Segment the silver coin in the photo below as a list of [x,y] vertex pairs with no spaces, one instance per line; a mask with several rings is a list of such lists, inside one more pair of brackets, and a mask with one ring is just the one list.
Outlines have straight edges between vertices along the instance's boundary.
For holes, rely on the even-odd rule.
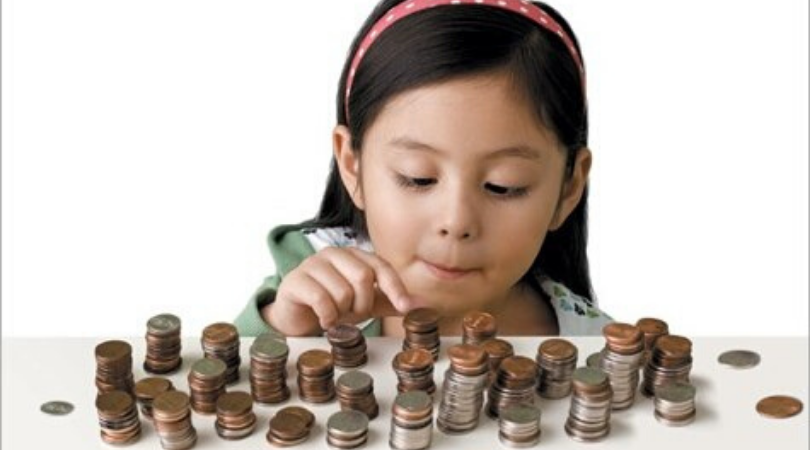
[[211,378],[220,376],[224,374],[227,368],[226,364],[222,361],[218,359],[204,358],[194,363],[191,370],[195,373],[207,378]]
[[727,351],[719,355],[718,359],[718,363],[739,369],[743,369],[752,368],[758,365],[760,361],[760,355],[755,352],[747,350],[730,350],[732,351]]
[[166,313],[168,314],[159,314],[149,319],[147,326],[149,330],[159,333],[166,333],[180,330],[181,323],[180,319],[175,315]]
[[586,363],[587,367],[594,368],[599,368],[599,362],[601,358],[601,352],[595,352],[588,356]]
[[682,382],[674,382],[658,387],[655,391],[656,398],[670,403],[679,403],[690,402],[694,400],[696,394],[696,390],[694,386],[690,384]]
[[50,401],[41,405],[40,410],[44,413],[51,415],[58,415],[56,416],[67,415],[73,411],[74,407],[71,403],[64,401]]

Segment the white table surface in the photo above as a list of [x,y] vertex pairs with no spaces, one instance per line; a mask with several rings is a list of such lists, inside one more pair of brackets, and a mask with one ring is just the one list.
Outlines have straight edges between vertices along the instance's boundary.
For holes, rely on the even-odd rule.
[[[695,422],[685,427],[667,427],[654,420],[652,401],[638,394],[632,409],[611,414],[611,435],[598,443],[580,443],[569,438],[563,428],[570,405],[570,397],[559,400],[537,399],[542,411],[541,425],[542,436],[537,448],[573,449],[666,449],[691,450],[709,448],[808,449],[808,409],[796,416],[781,420],[762,417],[755,410],[756,401],[766,396],[779,394],[792,395],[808,406],[808,339],[804,337],[776,338],[691,338],[694,360],[691,378],[697,389],[697,414]],[[2,448],[17,450],[116,448],[101,442],[94,401],[96,393],[94,347],[105,339],[75,338],[4,338],[2,342]],[[198,433],[197,449],[272,449],[265,439],[270,417],[281,407],[294,404],[304,405],[316,414],[317,422],[307,442],[292,449],[326,449],[325,426],[327,416],[340,409],[337,401],[318,406],[304,404],[298,398],[295,364],[298,355],[310,348],[329,349],[328,341],[318,338],[289,339],[288,382],[293,397],[282,405],[253,407],[258,419],[257,430],[249,437],[240,441],[227,441],[218,437],[214,428],[215,417],[193,414],[192,421]],[[381,413],[370,425],[368,449],[388,449],[391,404],[396,393],[396,377],[390,365],[391,358],[401,347],[401,340],[392,338],[369,338],[369,362],[363,369],[374,376],[375,390]],[[465,435],[447,436],[434,428],[432,449],[500,449],[496,424],[482,412],[479,427]],[[762,360],[759,366],[745,370],[733,369],[717,363],[717,356],[728,349],[749,349],[760,353]],[[188,392],[186,377],[191,364],[202,356],[199,339],[183,339],[183,368],[169,377],[178,389]],[[571,338],[579,349],[579,365],[583,365],[586,357],[605,345],[602,337]],[[130,449],[162,449],[151,422],[142,420],[142,437]],[[50,416],[40,412],[40,404],[51,400],[63,400],[73,403],[76,409],[67,416]],[[135,381],[146,376],[141,366],[145,350],[144,338],[109,338],[129,341],[133,346]],[[241,345],[242,362],[240,382],[227,390],[248,390],[248,350],[253,338],[243,338]],[[517,354],[533,357],[542,338],[505,338],[513,343]],[[439,388],[448,363],[443,351],[459,339],[445,337],[434,377]],[[438,411],[439,398],[437,394],[433,414]]]

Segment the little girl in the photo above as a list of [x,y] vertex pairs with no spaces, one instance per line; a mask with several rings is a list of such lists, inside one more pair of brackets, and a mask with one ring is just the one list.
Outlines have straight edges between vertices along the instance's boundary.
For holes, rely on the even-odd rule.
[[592,157],[587,145],[588,128],[584,65],[575,35],[565,20],[548,5],[517,0],[381,0],[356,37],[340,78],[332,166],[320,210],[312,221],[274,228],[267,239],[279,273],[266,279],[235,322],[241,334],[248,337],[273,329],[290,336],[319,335],[335,323],[356,323],[366,335],[401,336],[403,314],[417,307],[431,307],[441,313],[440,334],[459,335],[463,314],[477,309],[495,315],[500,335],[596,335],[611,319],[593,303],[587,256],[587,186]]

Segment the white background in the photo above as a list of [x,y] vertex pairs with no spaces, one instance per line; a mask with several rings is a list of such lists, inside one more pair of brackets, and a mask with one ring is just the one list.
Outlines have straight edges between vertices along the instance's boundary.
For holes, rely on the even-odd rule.
[[[266,232],[275,224],[299,222],[317,212],[328,169],[338,76],[351,40],[376,1],[208,1],[6,0],[2,12],[2,288],[3,336],[141,336],[149,316],[166,311],[182,316],[185,335],[199,335],[204,325],[235,318],[261,280],[275,270],[265,243]],[[588,71],[592,150],[590,254],[594,284],[601,306],[619,320],[633,322],[644,315],[664,318],[674,333],[686,335],[808,335],[808,7],[806,1],[617,1],[555,0],[551,3],[569,19],[580,39]]]

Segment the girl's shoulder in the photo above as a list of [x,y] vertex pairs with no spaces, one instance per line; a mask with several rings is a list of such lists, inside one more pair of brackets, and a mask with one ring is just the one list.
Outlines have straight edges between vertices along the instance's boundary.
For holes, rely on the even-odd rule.
[[564,336],[578,336],[601,335],[603,326],[615,320],[603,311],[590,299],[576,294],[563,284],[552,279],[545,275],[538,275],[538,281],[543,291],[548,297],[556,313],[559,325],[559,335]]

